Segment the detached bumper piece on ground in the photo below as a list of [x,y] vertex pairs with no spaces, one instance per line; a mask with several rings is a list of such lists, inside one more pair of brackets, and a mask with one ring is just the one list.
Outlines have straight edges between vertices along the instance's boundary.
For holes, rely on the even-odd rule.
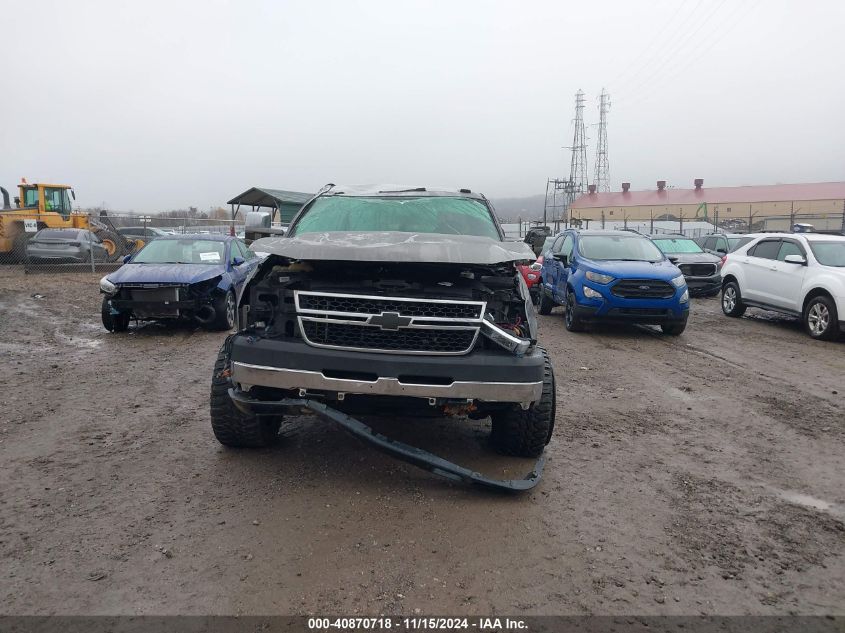
[[389,438],[378,433],[366,424],[344,413],[315,400],[287,398],[277,401],[263,401],[255,400],[235,390],[230,388],[228,394],[231,400],[238,409],[247,414],[272,414],[291,407],[305,407],[338,424],[353,435],[371,444],[379,450],[399,459],[448,479],[481,486],[486,488],[516,492],[526,491],[535,487],[540,480],[545,463],[545,457],[541,456],[524,479],[510,480],[493,479],[447,460],[422,449]]

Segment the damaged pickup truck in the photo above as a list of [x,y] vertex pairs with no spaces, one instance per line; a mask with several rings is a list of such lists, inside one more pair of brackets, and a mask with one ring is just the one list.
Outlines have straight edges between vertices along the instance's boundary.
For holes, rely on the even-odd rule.
[[380,436],[351,416],[358,414],[398,416],[449,416],[491,419],[491,443],[502,453],[526,457],[539,457],[552,434],[555,417],[555,382],[548,353],[537,344],[537,323],[529,292],[517,266],[534,260],[533,251],[523,243],[506,241],[487,198],[470,190],[440,191],[384,187],[351,189],[329,185],[300,209],[286,236],[258,239],[250,248],[269,254],[246,281],[239,303],[237,333],[228,338],[217,357],[211,385],[211,421],[215,436],[224,446],[265,446],[275,441],[285,414],[297,414],[304,406],[333,420],[382,449],[447,477],[469,480],[468,471],[428,453]]

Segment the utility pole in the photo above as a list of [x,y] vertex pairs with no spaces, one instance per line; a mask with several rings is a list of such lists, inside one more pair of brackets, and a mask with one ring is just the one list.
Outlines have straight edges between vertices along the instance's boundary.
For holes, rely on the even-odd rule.
[[574,131],[571,160],[570,181],[572,184],[573,194],[584,193],[587,189],[588,182],[587,174],[586,139],[583,115],[584,105],[584,92],[580,90],[576,93],[575,108],[576,113],[574,123]]
[[548,225],[549,221],[558,222],[565,219],[569,205],[573,199],[569,192],[570,188],[570,182],[565,180],[557,179],[548,179],[547,182],[543,213],[543,225]]
[[598,137],[595,161],[595,176],[594,183],[598,192],[610,192],[610,187],[607,132],[607,114],[610,108],[610,96],[604,88],[600,96]]

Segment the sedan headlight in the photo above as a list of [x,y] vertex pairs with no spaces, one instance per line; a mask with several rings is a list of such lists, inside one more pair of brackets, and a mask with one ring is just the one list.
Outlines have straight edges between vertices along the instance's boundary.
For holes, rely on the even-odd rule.
[[602,294],[594,289],[590,287],[585,285],[583,287],[583,291],[584,295],[588,298],[602,298]]
[[114,294],[117,290],[117,286],[108,280],[107,276],[104,276],[99,283],[100,288],[104,293],[109,294]]
[[685,286],[686,284],[685,278],[683,275],[679,275],[671,280],[671,283],[677,288],[681,288]]
[[685,289],[680,299],[680,303],[685,303],[689,301],[689,293],[688,288],[686,291]]
[[603,284],[608,284],[612,282],[615,278],[609,275],[599,273],[591,271],[587,271],[585,275],[587,279],[596,283]]

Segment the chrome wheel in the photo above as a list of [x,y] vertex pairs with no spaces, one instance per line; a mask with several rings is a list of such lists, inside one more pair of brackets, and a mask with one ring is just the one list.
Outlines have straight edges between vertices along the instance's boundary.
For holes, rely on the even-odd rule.
[[827,306],[820,302],[815,302],[809,309],[807,315],[807,322],[809,330],[813,336],[821,336],[826,332],[830,324],[830,313]]
[[722,302],[723,306],[723,310],[727,313],[731,312],[735,309],[737,301],[736,289],[732,286],[728,286],[723,292]]
[[234,327],[235,321],[235,312],[236,310],[234,293],[227,293],[226,302],[226,315],[227,323],[230,329]]

